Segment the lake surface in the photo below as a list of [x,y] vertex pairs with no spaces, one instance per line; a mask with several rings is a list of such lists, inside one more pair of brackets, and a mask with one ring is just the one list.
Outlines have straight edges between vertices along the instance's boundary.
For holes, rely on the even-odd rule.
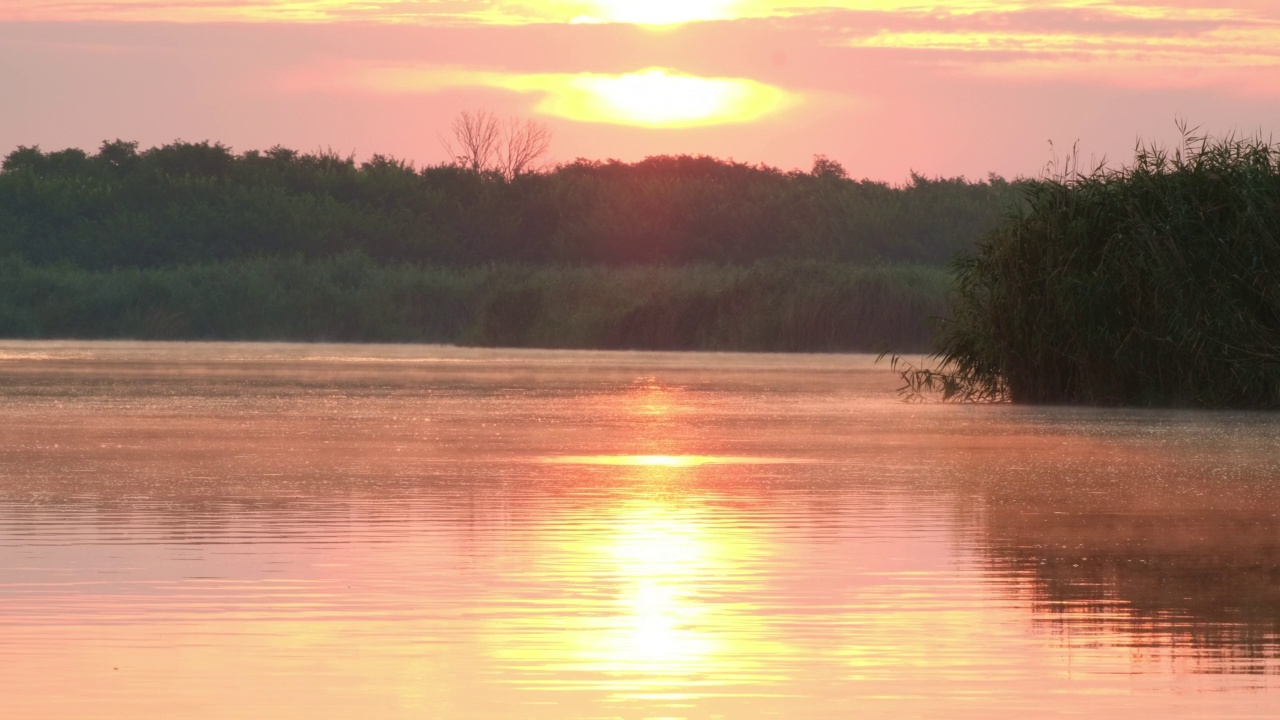
[[1280,711],[1280,414],[902,404],[893,374],[869,357],[471,350],[420,346],[4,342],[0,344],[0,714],[7,718],[781,718],[1276,717]]

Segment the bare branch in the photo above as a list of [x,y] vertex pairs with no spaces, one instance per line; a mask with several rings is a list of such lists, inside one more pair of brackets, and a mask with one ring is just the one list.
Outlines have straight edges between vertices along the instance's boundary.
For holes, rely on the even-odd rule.
[[500,152],[500,168],[506,178],[511,179],[532,169],[532,164],[549,150],[552,135],[550,130],[545,124],[529,119],[521,120],[513,117],[508,120],[505,130],[504,146]]
[[451,124],[452,133],[457,145],[456,153],[452,143],[445,144],[457,164],[477,172],[493,169],[499,158],[502,127],[496,116],[487,111],[464,111]]
[[542,123],[529,119],[510,118],[504,125],[490,111],[463,111],[451,124],[452,139],[439,136],[440,142],[455,164],[473,171],[499,173],[508,180],[532,170],[534,163],[548,151],[552,135],[550,130]]

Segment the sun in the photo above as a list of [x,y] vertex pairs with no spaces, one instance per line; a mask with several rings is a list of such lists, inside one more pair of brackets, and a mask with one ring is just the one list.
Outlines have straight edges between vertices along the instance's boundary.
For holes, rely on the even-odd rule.
[[738,5],[741,0],[590,0],[595,11],[587,13],[585,17],[597,21],[662,26],[698,21],[726,19],[732,17],[733,6]]
[[754,121],[787,105],[788,97],[781,90],[746,79],[704,78],[681,74],[662,68],[652,68],[617,76],[583,75],[570,77],[539,105],[540,112],[581,121],[672,128]]
[[657,66],[619,75],[588,73],[545,73],[523,74],[431,67],[371,67],[353,72],[351,82],[358,87],[397,93],[437,92],[442,89],[461,87],[489,87],[538,96],[533,108],[537,113],[579,122],[641,126],[651,128],[684,128],[752,122],[786,110],[804,101],[804,96],[746,78],[700,77]]

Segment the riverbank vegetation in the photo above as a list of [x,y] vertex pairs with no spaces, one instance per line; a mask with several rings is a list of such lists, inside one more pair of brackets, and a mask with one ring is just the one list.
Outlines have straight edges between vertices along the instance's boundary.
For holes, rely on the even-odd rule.
[[887,347],[926,348],[932,331],[927,318],[945,313],[949,281],[943,269],[902,266],[867,267],[809,261],[771,261],[744,267],[701,265],[621,268],[512,265],[465,268],[378,263],[360,254],[325,259],[263,258],[166,267],[101,270],[33,264],[19,260],[0,261],[0,337],[19,337],[421,342],[523,347],[793,351],[871,351]]
[[848,178],[840,164],[818,157],[811,172],[788,171],[703,157],[653,157],[637,163],[579,161],[513,176],[452,165],[421,168],[381,155],[362,163],[330,152],[305,154],[282,148],[235,153],[220,144],[180,142],[139,152],[136,143],[114,141],[89,154],[75,149],[52,152],[23,147],[5,156],[0,174],[0,257],[15,257],[34,264],[64,263],[84,268],[151,267],[268,257],[325,258],[356,251],[376,261],[470,267],[482,264],[621,265],[706,263],[743,265],[769,259],[807,259],[851,263],[944,263],[997,225],[1004,208],[1017,197],[1016,185],[997,177],[975,182],[914,176],[902,187]]
[[914,176],[902,186],[849,178],[841,165],[819,156],[807,173],[701,157],[653,157],[637,163],[580,160],[535,172],[477,161],[422,168],[376,154],[364,163],[332,152],[302,153],[280,147],[237,153],[217,143],[178,143],[142,150],[132,142],[113,141],[92,152],[22,147],[5,156],[0,174],[1,335],[13,336],[425,341],[520,346],[767,350],[922,350],[929,346],[929,317],[945,312],[944,262],[997,225],[1003,209],[1017,197],[1017,184],[995,177],[975,182]]
[[1132,165],[1119,169],[1100,168],[1022,184],[1026,198],[1023,209],[955,263],[956,296],[938,341],[939,372],[905,367],[906,392],[941,391],[945,397],[967,399],[1008,398],[1018,402],[1220,407],[1280,407],[1280,174],[1280,146],[1256,139],[1193,137],[1188,133],[1178,151],[1140,145]]

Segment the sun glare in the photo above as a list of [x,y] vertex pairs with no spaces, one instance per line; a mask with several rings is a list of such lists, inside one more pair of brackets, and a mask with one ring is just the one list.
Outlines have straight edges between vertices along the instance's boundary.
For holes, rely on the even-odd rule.
[[675,128],[751,121],[786,106],[788,96],[779,89],[746,79],[703,78],[680,74],[661,68],[652,68],[620,76],[580,75],[567,78],[562,87],[554,89],[536,107],[542,113],[579,121]]
[[[743,78],[703,78],[680,73],[666,68],[650,68],[622,75],[583,74],[528,74],[500,73],[449,68],[383,68],[356,71],[352,82],[361,87],[387,92],[435,92],[452,87],[488,87],[541,96],[534,106],[537,113],[582,122],[633,125],[657,128],[679,128],[751,122],[795,104],[799,98],[779,88]],[[332,83],[330,74],[312,81],[318,86]]]

